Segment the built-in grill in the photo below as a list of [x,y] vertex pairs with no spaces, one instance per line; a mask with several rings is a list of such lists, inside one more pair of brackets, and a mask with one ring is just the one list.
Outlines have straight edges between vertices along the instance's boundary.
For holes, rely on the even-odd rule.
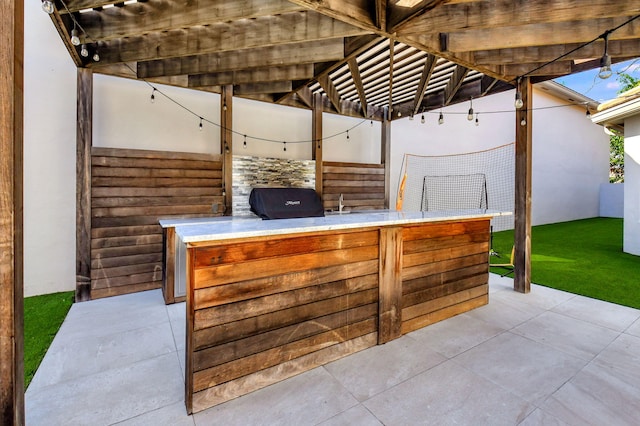
[[281,219],[286,218],[319,217],[324,216],[324,212],[322,202],[315,190],[307,188],[254,188],[251,192],[249,200],[251,211],[263,219]]

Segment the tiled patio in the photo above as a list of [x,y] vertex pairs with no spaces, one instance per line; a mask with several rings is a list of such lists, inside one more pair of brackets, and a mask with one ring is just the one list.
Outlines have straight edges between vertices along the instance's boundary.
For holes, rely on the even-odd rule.
[[375,347],[189,417],[183,403],[184,303],[165,307],[159,290],[77,304],[71,309],[25,396],[27,425],[275,425],[418,425],[640,425],[640,311],[538,286],[528,296],[512,292],[512,280],[491,275],[489,305],[423,329],[382,346]]

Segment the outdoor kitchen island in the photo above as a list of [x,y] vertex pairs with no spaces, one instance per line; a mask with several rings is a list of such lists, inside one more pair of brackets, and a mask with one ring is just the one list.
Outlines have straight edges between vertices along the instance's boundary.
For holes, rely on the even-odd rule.
[[176,236],[186,248],[186,342],[185,400],[188,413],[196,412],[277,382],[358,351],[393,340],[406,333],[488,303],[488,264],[491,218],[506,212],[465,210],[456,212],[409,212],[383,211],[330,215],[323,217],[271,220],[230,218],[213,222],[186,224],[175,228]]

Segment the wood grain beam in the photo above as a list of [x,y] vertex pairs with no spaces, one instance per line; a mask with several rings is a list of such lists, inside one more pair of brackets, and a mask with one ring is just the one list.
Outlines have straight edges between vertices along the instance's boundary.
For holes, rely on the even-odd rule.
[[292,90],[292,81],[277,81],[279,82],[255,83],[246,83],[234,86],[234,94],[239,95],[255,94],[268,93],[281,93],[288,92]]
[[[216,0],[200,0],[196,2],[179,2],[168,0],[152,1],[152,2],[130,4],[122,8],[111,8],[79,14],[78,19],[81,25],[94,40],[107,40],[119,37],[127,37],[172,29],[178,29],[204,25],[212,25],[231,22],[242,19],[251,20],[272,15],[281,15],[306,10],[300,6],[285,0],[246,0],[238,1]],[[74,6],[79,2],[73,2],[70,6],[71,11],[79,10]],[[67,13],[63,8],[60,13]]]
[[427,87],[434,69],[437,62],[437,58],[433,55],[428,55],[427,59],[424,66],[420,81],[417,88],[412,110],[414,115],[418,113],[422,103],[425,93]]
[[[390,5],[388,13],[389,16],[388,21],[389,21],[387,30],[391,33],[397,33],[398,28],[402,28],[403,24],[407,22],[412,22],[421,16],[436,8],[441,8],[442,4],[450,2],[450,0],[417,0],[409,3],[409,4],[413,4],[411,7],[399,6],[397,1],[395,5]],[[457,2],[459,0],[453,0]]]
[[77,111],[76,134],[76,280],[75,301],[86,301],[91,300],[91,158],[93,111],[93,71],[86,68],[77,68]]
[[453,99],[463,82],[466,76],[470,70],[468,68],[458,65],[455,69],[450,78],[444,90],[444,105],[448,105]]
[[[588,26],[581,21],[575,21],[556,23],[547,23],[463,31],[457,32],[449,32],[449,52],[472,52],[484,50],[488,50],[574,43],[581,43],[589,41],[608,30],[626,22],[630,18],[626,17],[596,19],[588,21]],[[640,22],[637,20],[610,34],[609,40],[640,39]]]
[[309,79],[313,77],[313,64],[302,64],[304,65],[277,66],[266,68],[251,69],[209,74],[200,74],[188,76],[188,87],[196,87],[220,85],[235,84],[260,83]]
[[358,93],[359,98],[361,106],[362,106],[363,114],[366,118],[368,108],[367,107],[367,102],[366,95],[360,74],[359,68],[357,62],[356,58],[351,58],[348,62],[349,67],[352,79]]
[[309,9],[314,10],[322,14],[372,32],[378,31],[375,20],[371,12],[370,0],[352,0],[348,1],[340,0],[290,0],[291,2],[305,7]]
[[340,96],[338,92],[330,78],[328,74],[325,74],[318,79],[318,82],[324,91],[327,97],[330,101],[332,105],[339,114],[342,110]]
[[23,275],[23,102],[24,82],[23,78],[24,48],[24,4],[22,0],[2,2],[3,8],[0,18],[0,107],[0,320],[0,425],[25,425],[24,400],[24,342]]
[[[564,44],[544,46],[531,46],[519,48],[478,51],[473,53],[474,62],[479,65],[492,64],[506,64],[535,63],[533,62],[544,63],[553,60],[579,47],[583,43],[571,43],[569,44]],[[609,41],[608,52],[612,57],[640,57],[640,39],[633,39],[631,40],[615,40]],[[563,58],[565,60],[581,60],[601,57],[604,51],[604,41],[598,41],[581,48]]]
[[640,4],[635,0],[590,0],[587,5],[573,0],[531,0],[520,2],[516,6],[512,0],[495,0],[491,1],[481,1],[453,4],[444,4],[439,7],[435,7],[408,21],[403,22],[391,29],[402,35],[447,32],[453,32],[469,29],[497,29],[502,27],[525,26],[536,24],[548,24],[564,22],[618,17],[624,12],[626,16],[640,13]]
[[256,49],[208,54],[162,60],[138,62],[138,78],[144,78],[175,75],[203,74],[207,73],[233,71],[237,70],[262,67],[304,64],[342,59],[344,56],[343,43],[341,39],[332,39],[309,43],[299,43]]
[[515,247],[514,264],[514,290],[523,293],[529,293],[531,281],[531,199],[532,177],[532,129],[533,87],[529,78],[525,77],[518,82],[518,88],[525,106],[516,111],[515,169],[515,194],[514,217],[514,243]]
[[234,22],[226,24],[219,24],[151,33],[141,36],[124,38],[99,44],[101,64],[132,61],[143,61],[224,52],[228,52],[305,42],[338,39],[365,34],[365,31],[337,21],[314,12],[297,12],[287,14]]
[[387,8],[388,0],[376,0],[374,5],[375,9],[375,23],[376,27],[383,31],[386,31],[387,21]]

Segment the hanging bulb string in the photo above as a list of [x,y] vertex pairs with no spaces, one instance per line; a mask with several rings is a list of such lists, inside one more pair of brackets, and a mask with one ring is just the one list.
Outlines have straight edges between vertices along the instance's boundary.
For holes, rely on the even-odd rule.
[[578,46],[559,56],[543,64],[534,68],[526,73],[519,76],[512,80],[512,82],[516,81],[518,78],[522,78],[532,74],[539,70],[560,60],[585,47],[598,41],[598,40],[607,38],[610,34],[631,23],[640,17],[640,15],[636,15],[624,22],[615,27],[608,30],[603,33],[595,38]]

